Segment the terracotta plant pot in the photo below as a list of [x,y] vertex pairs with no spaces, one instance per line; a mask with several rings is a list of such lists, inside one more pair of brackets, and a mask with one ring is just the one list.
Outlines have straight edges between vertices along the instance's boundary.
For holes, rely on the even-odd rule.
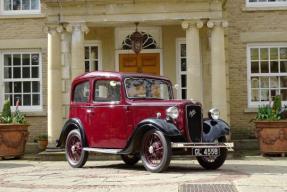
[[13,124],[0,124],[0,157],[5,157],[3,158],[12,157],[18,158],[24,155],[24,154],[26,142],[28,138],[29,132],[28,134],[28,129],[29,125]]
[[260,150],[262,154],[280,154],[284,157],[287,153],[287,121],[283,120],[279,121],[256,121],[255,123],[256,127],[256,131],[260,146]]
[[48,144],[48,140],[40,140],[36,141],[38,142],[38,148],[43,151],[44,150],[46,150]]

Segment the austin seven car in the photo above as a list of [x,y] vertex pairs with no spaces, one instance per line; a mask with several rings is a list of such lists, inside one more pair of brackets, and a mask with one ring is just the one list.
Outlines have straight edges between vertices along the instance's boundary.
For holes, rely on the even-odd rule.
[[220,119],[220,113],[218,109],[214,108],[210,109],[205,118],[203,112],[201,103],[193,100],[175,100],[173,92],[174,88],[170,80],[164,77],[145,74],[133,73],[107,72],[98,71],[86,73],[74,79],[71,88],[71,93],[69,117],[62,129],[60,136],[57,142],[57,146],[65,149],[66,158],[68,162],[72,167],[77,168],[83,167],[88,158],[88,154],[92,152],[114,154],[120,155],[124,163],[131,165],[135,165],[140,159],[145,169],[151,172],[161,172],[166,170],[170,163],[172,155],[185,155],[194,156],[202,167],[206,169],[218,169],[225,161],[227,156],[227,152],[233,150],[233,143],[226,141],[230,132],[230,127],[224,120]]

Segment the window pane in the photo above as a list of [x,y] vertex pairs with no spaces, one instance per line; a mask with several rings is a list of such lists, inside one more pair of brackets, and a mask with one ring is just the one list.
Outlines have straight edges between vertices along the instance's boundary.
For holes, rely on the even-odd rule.
[[261,73],[269,73],[269,66],[267,61],[261,61]]
[[251,101],[259,101],[259,90],[252,90],[251,95]]
[[21,7],[20,0],[13,0],[13,10],[21,10]]
[[251,80],[251,88],[259,88],[259,77],[252,77]]
[[186,99],[187,98],[186,95],[186,89],[182,89],[182,99]]
[[22,10],[29,10],[30,8],[30,0],[22,0]]
[[15,107],[16,105],[16,103],[19,99],[20,103],[21,106],[22,101],[22,97],[19,93],[18,95],[14,95],[14,100],[13,103]]
[[278,73],[279,72],[278,61],[271,61],[270,63],[271,73]]
[[37,67],[32,67],[32,78],[38,78],[39,76],[39,68]]
[[11,10],[12,9],[11,0],[4,0],[4,10]]
[[85,72],[89,72],[90,71],[89,62],[90,61],[85,61]]
[[287,101],[287,89],[281,89],[281,93],[282,99],[283,101]]
[[98,61],[92,61],[93,68],[96,72],[98,69]]
[[10,67],[4,67],[4,78],[8,79],[6,78],[12,78],[12,68]]
[[260,84],[261,82],[261,86],[259,87],[264,88],[269,88],[269,78],[267,77],[261,77],[260,80],[261,80]]
[[287,59],[287,48],[280,48],[280,59]]
[[186,87],[186,75],[181,75],[181,87],[184,88]]
[[12,102],[13,104],[13,96],[9,94],[5,94],[5,100],[9,100],[11,104]]
[[31,9],[34,10],[39,10],[40,8],[40,0],[31,0]]
[[13,78],[21,78],[21,68],[19,67],[14,67],[13,70]]
[[280,61],[280,72],[284,73],[287,72],[287,61]]
[[91,59],[98,59],[98,47],[94,46],[92,46],[91,49]]
[[87,47],[89,46],[85,47],[85,59],[89,59],[89,47]]
[[33,93],[37,93],[40,92],[40,83],[38,82],[32,82],[32,91]]
[[186,44],[180,44],[181,57],[186,57]]
[[22,89],[21,82],[14,82],[14,93],[22,93]]
[[187,59],[183,58],[181,60],[181,71],[186,71],[186,60]]
[[259,60],[259,56],[257,55],[259,55],[258,50],[258,48],[251,48],[251,60]]
[[7,66],[11,66],[12,64],[12,60],[11,55],[4,55],[4,65]]
[[271,89],[270,91],[272,100],[273,100],[275,96],[280,94],[280,93],[279,89]]
[[251,73],[259,73],[259,62],[251,62]]
[[279,88],[279,84],[278,77],[270,77],[270,87],[273,88]]
[[14,54],[13,57],[13,64],[14,66],[21,65],[21,55],[19,54]]
[[278,48],[270,48],[270,60],[278,60]]
[[39,65],[39,54],[33,54],[31,55],[32,61],[32,65]]
[[268,60],[268,48],[261,48],[260,51],[260,59],[263,60]]
[[40,95],[38,94],[33,94],[32,97],[32,105],[40,105]]
[[[120,82],[116,81],[104,80],[98,80],[100,81],[96,81],[95,86],[94,101],[103,102],[120,101]],[[149,94],[151,95],[147,94],[147,89],[138,89],[139,87],[144,88],[143,84],[139,85],[140,86],[134,87],[136,92],[137,91],[144,91],[143,93],[135,92],[133,93],[136,94],[132,96],[134,96],[137,94],[141,95],[144,94],[150,96],[148,97],[153,97],[160,98],[160,84],[157,84],[151,83],[150,86],[152,90],[150,90]],[[130,97],[130,91],[129,89],[128,94]]]
[[6,82],[5,85],[5,93],[12,93],[13,91],[13,86],[12,82]]
[[27,95],[23,95],[23,105],[26,106],[30,106],[31,104],[31,95],[29,94]]
[[267,89],[262,89],[261,92],[261,101],[269,101],[269,90]]
[[30,67],[23,67],[22,70],[22,78],[30,78]]
[[30,54],[23,54],[22,57],[22,64],[25,65],[30,65]]
[[86,82],[81,83],[77,85],[76,86],[74,92],[74,102],[88,102],[89,94],[89,83],[88,81]]
[[[23,92],[26,93],[30,93],[31,91],[31,82],[23,82]],[[37,92],[36,90],[35,92]]]

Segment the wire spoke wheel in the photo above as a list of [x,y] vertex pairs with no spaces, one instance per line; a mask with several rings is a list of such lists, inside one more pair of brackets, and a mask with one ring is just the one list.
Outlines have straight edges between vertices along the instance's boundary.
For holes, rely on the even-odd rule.
[[81,167],[86,163],[88,155],[88,152],[84,151],[80,132],[79,131],[79,130],[74,129],[76,130],[72,130],[68,135],[66,141],[66,158],[71,166],[77,168]]
[[168,166],[170,162],[171,155],[171,151],[170,142],[163,134],[162,132],[155,130],[150,130],[144,135],[142,143],[141,157],[144,165],[146,169],[152,172],[161,172],[165,170]]

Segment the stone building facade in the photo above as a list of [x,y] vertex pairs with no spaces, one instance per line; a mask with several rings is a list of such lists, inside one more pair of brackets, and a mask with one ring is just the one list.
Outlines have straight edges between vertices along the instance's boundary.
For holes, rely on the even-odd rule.
[[[253,124],[249,122],[255,115],[258,105],[268,103],[271,97],[279,93],[287,102],[287,90],[285,68],[287,64],[287,42],[286,28],[287,14],[287,2],[274,0],[270,1],[242,0],[190,0],[186,1],[170,0],[163,1],[159,0],[81,0],[77,1],[67,0],[32,0],[28,1],[8,0],[1,0],[0,9],[0,106],[5,99],[9,99],[14,103],[19,98],[22,102],[21,110],[25,112],[31,125],[30,134],[30,141],[40,133],[48,132],[50,146],[54,145],[68,113],[70,84],[73,78],[85,72],[95,70],[146,72],[166,76],[171,79],[174,84],[178,84],[179,88],[176,94],[177,98],[195,99],[202,102],[206,113],[209,108],[216,107],[220,109],[222,117],[231,124],[233,138],[247,138],[254,137]],[[139,22],[138,29],[144,36],[144,49],[137,57],[130,48],[130,35],[136,30],[135,22]]]

